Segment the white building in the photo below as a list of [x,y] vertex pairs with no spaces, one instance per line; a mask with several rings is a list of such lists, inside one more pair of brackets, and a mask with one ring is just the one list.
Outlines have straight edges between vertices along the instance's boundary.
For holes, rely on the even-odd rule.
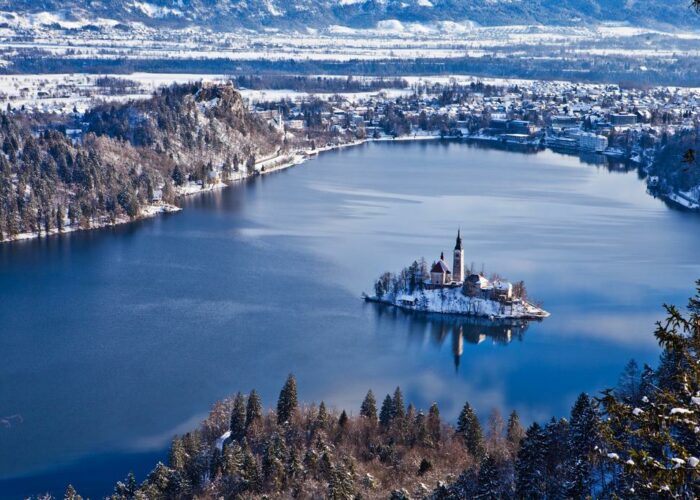
[[581,132],[579,135],[579,145],[582,150],[587,151],[603,152],[608,146],[608,142],[607,137],[593,133],[585,132]]

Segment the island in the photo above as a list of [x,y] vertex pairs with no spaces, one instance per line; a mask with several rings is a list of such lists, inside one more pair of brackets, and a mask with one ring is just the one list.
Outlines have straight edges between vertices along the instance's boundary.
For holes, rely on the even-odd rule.
[[551,314],[528,300],[525,285],[522,281],[514,284],[496,275],[488,280],[483,273],[477,273],[470,269],[465,271],[464,249],[460,230],[458,230],[453,257],[453,272],[446,261],[443,252],[429,269],[425,258],[413,263],[398,274],[386,272],[375,282],[373,295],[363,294],[364,301],[386,304],[408,310],[433,313],[482,317],[494,320],[521,319],[543,319]]

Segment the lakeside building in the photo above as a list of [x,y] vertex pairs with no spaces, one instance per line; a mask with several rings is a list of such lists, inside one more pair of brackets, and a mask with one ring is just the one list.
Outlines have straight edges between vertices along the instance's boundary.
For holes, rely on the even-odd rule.
[[610,115],[610,121],[613,126],[629,126],[637,124],[637,115],[630,113],[615,113]]
[[608,145],[608,141],[607,137],[593,133],[585,132],[581,132],[579,135],[579,145],[582,151],[588,151],[601,152],[605,151]]

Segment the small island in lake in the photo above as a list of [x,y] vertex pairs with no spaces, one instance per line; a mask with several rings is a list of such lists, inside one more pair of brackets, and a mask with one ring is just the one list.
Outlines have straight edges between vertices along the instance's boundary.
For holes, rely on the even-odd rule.
[[548,317],[550,313],[527,301],[526,288],[522,281],[514,284],[495,275],[490,281],[481,273],[475,273],[472,269],[465,272],[464,251],[460,231],[458,231],[453,256],[453,273],[442,254],[429,270],[426,260],[416,261],[397,275],[386,271],[374,284],[374,295],[363,295],[366,301],[387,304],[409,310],[433,313],[475,316],[493,319],[539,319]]

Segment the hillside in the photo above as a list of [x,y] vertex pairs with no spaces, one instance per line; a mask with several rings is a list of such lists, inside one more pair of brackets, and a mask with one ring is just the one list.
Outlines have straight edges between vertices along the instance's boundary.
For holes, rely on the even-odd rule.
[[0,241],[102,226],[130,220],[160,211],[176,209],[170,205],[181,194],[254,173],[255,158],[279,151],[282,145],[281,135],[249,112],[232,86],[207,86],[191,84],[167,87],[148,100],[98,106],[82,115],[76,114],[58,123],[52,122],[53,117],[11,112],[0,114],[0,142],[4,154],[0,155]]
[[[197,26],[226,31],[238,28],[296,30],[324,28],[335,25],[357,28],[371,28],[385,24],[390,28],[392,22],[429,24],[442,23],[476,23],[480,25],[515,25],[532,24],[555,25],[586,25],[592,23],[618,22],[635,26],[696,28],[695,24],[688,14],[689,4],[684,0],[652,0],[641,4],[633,1],[613,0],[540,0],[529,2],[518,1],[466,0],[301,0],[293,2],[278,0],[154,0],[147,2],[132,0],[118,0],[111,2],[97,2],[90,0],[0,0],[0,11],[10,11],[19,14],[51,12],[67,20],[101,18],[127,24],[137,22],[152,26]],[[46,23],[56,22],[54,17],[46,16]]]

